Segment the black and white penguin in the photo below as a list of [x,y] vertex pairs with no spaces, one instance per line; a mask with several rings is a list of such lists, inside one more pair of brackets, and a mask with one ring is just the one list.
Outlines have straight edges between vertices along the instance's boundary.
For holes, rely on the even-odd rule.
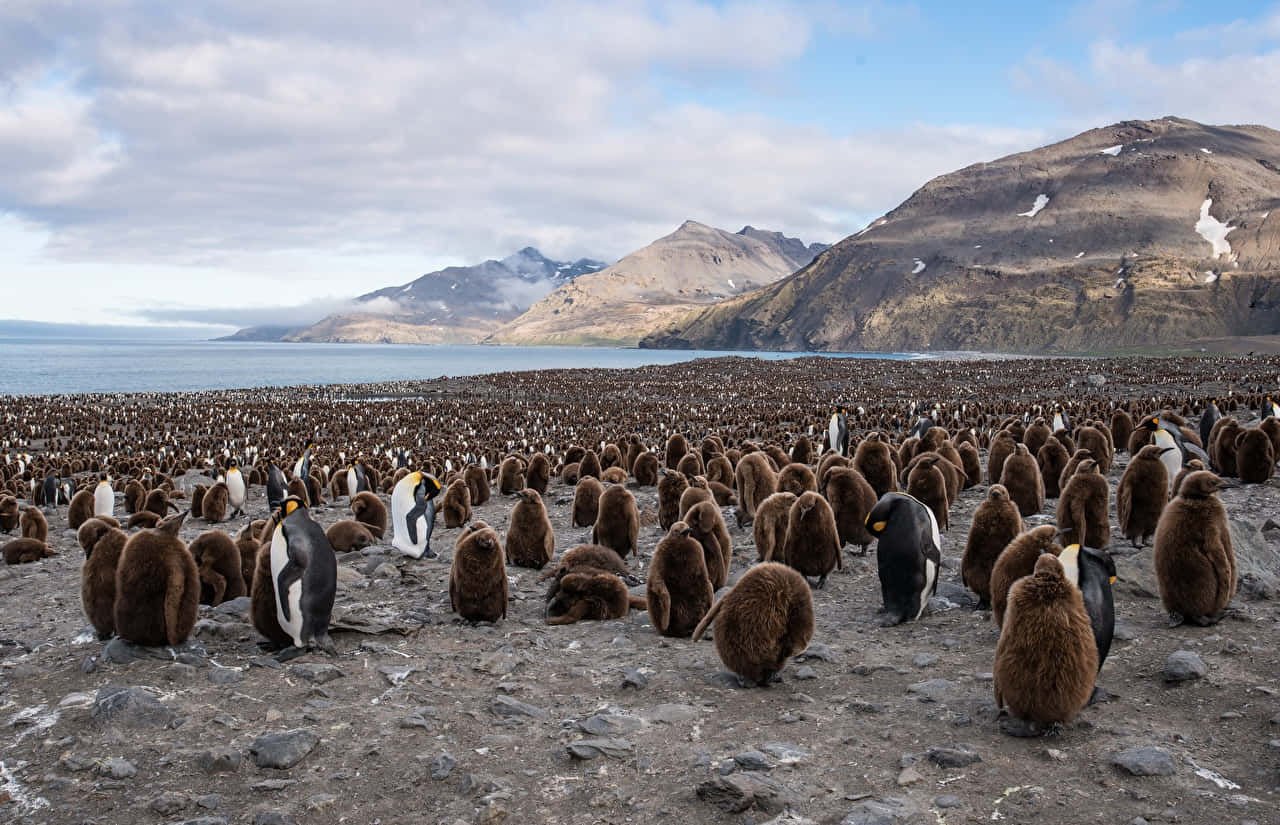
[[1097,647],[1099,672],[1109,652],[1113,637],[1115,620],[1112,586],[1116,578],[1116,566],[1111,557],[1104,551],[1073,544],[1065,548],[1058,557],[1063,566],[1066,578],[1081,590]]
[[1142,421],[1138,428],[1152,432],[1153,443],[1162,448],[1176,448],[1169,452],[1161,453],[1161,459],[1169,473],[1170,489],[1182,467],[1193,459],[1199,458],[1206,467],[1212,466],[1208,456],[1201,448],[1185,438],[1179,427],[1172,422],[1157,416],[1152,416]]
[[915,498],[901,493],[886,493],[866,517],[868,531],[877,538],[877,563],[882,593],[884,615],[880,622],[881,626],[893,626],[908,620],[919,619],[937,587],[941,556],[941,541],[936,519],[930,508]]
[[281,519],[273,532],[270,550],[270,563],[279,625],[291,638],[295,647],[300,649],[316,647],[331,654],[336,651],[328,633],[329,621],[336,593],[337,566],[335,553],[321,526],[312,519],[304,503],[298,497],[288,497],[281,505]]
[[920,437],[931,428],[935,425],[934,419],[927,415],[921,415],[917,420],[909,432],[907,437]]
[[1280,404],[1273,400],[1270,396],[1266,396],[1261,407],[1260,414],[1260,419],[1264,420],[1270,416],[1280,418]]
[[267,473],[267,494],[269,509],[273,511],[280,506],[287,496],[288,482],[282,470],[273,462],[269,462]]
[[361,462],[353,461],[347,472],[347,488],[349,497],[353,498],[360,492],[370,491],[368,479]]
[[829,446],[841,456],[847,455],[849,434],[847,420],[847,409],[841,405],[832,415],[829,423],[828,432]]
[[309,474],[311,454],[315,446],[314,440],[309,440],[301,457],[298,459],[293,468],[293,476],[303,480],[304,482]]
[[113,516],[114,506],[114,493],[109,476],[104,474],[94,489],[94,517],[105,516],[109,517]]
[[[1214,426],[1222,417],[1221,412],[1216,403],[1216,399],[1210,399],[1200,419],[1198,428],[1202,444],[1206,445],[1210,444],[1210,436]],[[1265,419],[1265,410],[1263,416]]]
[[397,483],[391,494],[392,514],[394,534],[392,545],[402,553],[416,559],[433,558],[437,555],[429,546],[435,520],[435,498],[441,490],[441,483],[434,477],[420,471],[415,471],[407,474]]
[[239,468],[237,459],[231,458],[225,476],[225,482],[228,493],[228,504],[232,511],[230,517],[235,518],[241,514],[246,500],[247,490],[243,475]]
[[42,506],[47,509],[52,509],[56,507],[58,503],[58,499],[61,488],[60,479],[56,472],[51,472],[44,480],[42,489],[43,499]]
[[1054,412],[1052,424],[1052,431],[1056,433],[1061,430],[1071,430],[1071,420],[1069,415],[1062,408],[1060,404],[1054,403]]

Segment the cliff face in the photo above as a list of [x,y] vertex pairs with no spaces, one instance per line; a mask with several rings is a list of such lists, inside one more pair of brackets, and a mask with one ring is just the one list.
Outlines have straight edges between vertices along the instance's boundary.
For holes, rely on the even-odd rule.
[[640,339],[697,309],[774,282],[808,263],[825,246],[818,244],[808,246],[795,239],[747,227],[736,234],[688,220],[674,232],[629,255],[608,268],[582,276],[555,290],[487,339],[491,343],[530,345],[552,344],[635,345]]
[[809,265],[788,278],[688,316],[645,338],[641,346],[881,351],[948,349],[1051,352],[1166,346],[1205,338],[1280,333],[1280,132],[1257,126],[1209,126],[1167,117],[1157,121],[1133,121],[1087,132],[1061,143],[966,168],[930,181],[896,209],[822,253]]

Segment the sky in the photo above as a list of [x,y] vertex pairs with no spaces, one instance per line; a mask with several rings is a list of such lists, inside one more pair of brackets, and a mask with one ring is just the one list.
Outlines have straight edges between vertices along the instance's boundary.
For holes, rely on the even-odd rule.
[[836,242],[892,208],[933,176],[1122,120],[1176,115],[1210,123],[1280,123],[1280,3],[1091,0],[1075,3],[787,0],[708,2],[689,0],[411,2],[407,0],[192,0],[2,0],[0,18],[0,318],[96,324],[211,324],[210,329],[313,321],[356,296],[449,265],[478,263],[532,244],[552,258],[616,260],[692,219],[733,231],[748,224],[812,241]]

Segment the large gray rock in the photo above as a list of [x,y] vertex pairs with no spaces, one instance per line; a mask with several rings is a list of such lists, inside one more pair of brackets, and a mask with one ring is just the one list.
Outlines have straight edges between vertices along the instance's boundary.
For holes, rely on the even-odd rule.
[[250,753],[258,767],[288,769],[299,763],[317,746],[321,738],[315,733],[306,729],[296,729],[288,731],[266,734],[255,739],[250,748]]
[[1266,533],[1255,524],[1238,518],[1229,518],[1228,523],[1234,553],[1236,557],[1238,577],[1238,593],[1241,598],[1254,600],[1261,599],[1273,600],[1280,597],[1280,542],[1271,541]]
[[766,813],[780,813],[788,806],[789,796],[781,785],[759,774],[742,773],[725,776],[719,776],[701,783],[695,788],[698,799],[712,804],[729,813],[740,813],[754,808]]
[[1167,658],[1163,671],[1164,682],[1177,683],[1196,680],[1204,676],[1207,672],[1208,668],[1200,656],[1193,652],[1185,650],[1177,650]]
[[135,727],[155,726],[160,727],[168,724],[174,719],[174,712],[160,701],[147,689],[140,687],[124,687],[107,685],[98,690],[92,706],[91,717],[96,721]]
[[896,797],[883,797],[858,803],[841,821],[841,825],[897,825],[910,819],[917,812],[915,806],[907,799]]
[[1134,776],[1167,776],[1175,773],[1175,767],[1172,757],[1168,751],[1161,748],[1148,746],[1121,751],[1112,756],[1111,762]]
[[496,715],[506,717],[529,717],[537,719],[546,719],[549,715],[546,710],[520,701],[505,695],[498,695],[493,701],[490,706],[491,711]]

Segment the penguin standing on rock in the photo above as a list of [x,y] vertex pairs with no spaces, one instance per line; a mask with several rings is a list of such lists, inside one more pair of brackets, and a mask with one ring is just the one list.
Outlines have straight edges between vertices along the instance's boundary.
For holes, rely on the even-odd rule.
[[269,550],[271,574],[279,625],[290,637],[295,648],[300,650],[316,647],[332,655],[336,652],[328,633],[329,621],[336,593],[337,565],[334,552],[319,524],[312,519],[304,503],[298,497],[290,497],[281,504],[281,519],[273,531]]
[[435,477],[419,471],[406,474],[396,485],[391,496],[393,526],[394,530],[393,546],[402,553],[414,559],[434,558],[438,555],[430,548],[430,540],[435,521],[435,497],[441,492],[441,484]]
[[877,563],[882,593],[884,615],[880,622],[881,626],[893,626],[910,619],[919,619],[936,590],[941,559],[941,542],[937,522],[931,509],[913,497],[897,493],[889,493],[882,497],[866,518],[869,530],[877,539]]

